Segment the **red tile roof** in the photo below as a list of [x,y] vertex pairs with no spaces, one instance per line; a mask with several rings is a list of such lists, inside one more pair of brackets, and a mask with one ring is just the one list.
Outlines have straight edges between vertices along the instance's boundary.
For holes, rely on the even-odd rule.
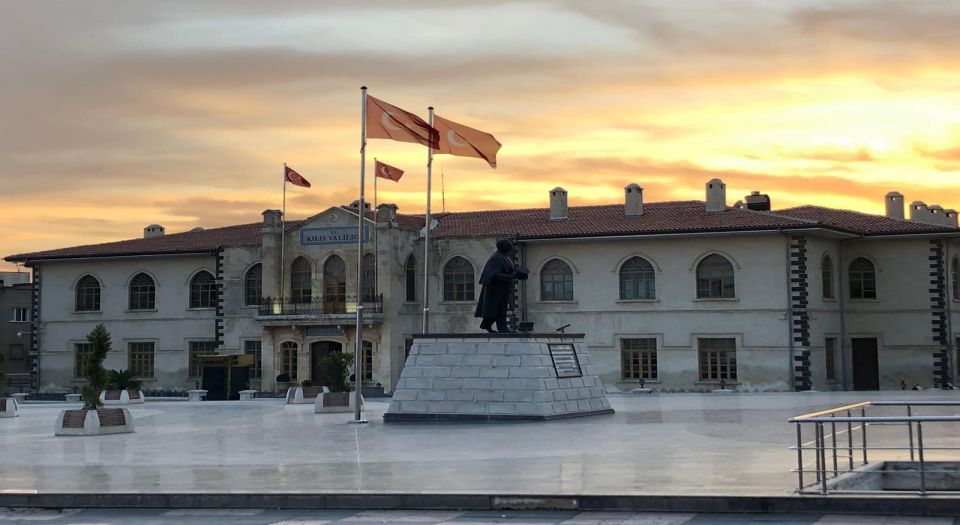
[[[703,201],[645,203],[643,215],[635,217],[625,217],[623,205],[606,205],[569,207],[567,219],[550,221],[547,208],[450,213],[435,214],[439,225],[431,232],[434,237],[470,237],[479,236],[516,237],[523,239],[713,232],[747,231],[825,227],[849,233],[868,235],[901,234],[960,233],[956,228],[895,219],[851,211],[811,206],[804,206],[768,212],[731,208],[721,212],[706,212]],[[147,239],[143,238],[8,256],[5,260],[22,262],[31,260],[142,255],[205,253],[214,251],[221,247],[260,245],[261,222],[242,225],[172,234]],[[401,229],[418,230],[424,226],[424,215],[398,215],[397,220]],[[294,229],[305,221],[289,221],[286,230]],[[367,211],[366,216],[372,220],[373,212]],[[343,207],[350,212],[356,208]]]
[[958,232],[957,228],[950,226],[929,224],[846,210],[835,209],[810,205],[778,210],[774,213],[815,222],[849,232],[866,235],[901,234],[915,234],[945,232]]

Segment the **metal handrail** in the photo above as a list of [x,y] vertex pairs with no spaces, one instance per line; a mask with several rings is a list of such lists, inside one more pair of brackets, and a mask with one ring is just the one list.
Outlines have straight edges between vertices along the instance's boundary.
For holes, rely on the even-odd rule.
[[[868,464],[868,451],[909,450],[910,461],[919,460],[918,469],[905,469],[898,472],[918,472],[920,479],[920,495],[928,495],[926,475],[942,471],[928,469],[924,452],[931,451],[960,450],[960,447],[925,447],[923,440],[923,424],[960,422],[960,415],[939,416],[935,415],[913,415],[914,406],[941,407],[960,406],[960,402],[946,401],[866,401],[858,403],[788,418],[787,422],[796,424],[797,445],[789,448],[797,451],[797,467],[790,470],[798,474],[798,492],[805,493],[809,487],[818,487],[821,495],[829,494],[827,481]],[[908,447],[868,447],[867,428],[871,425],[904,425],[908,427]],[[867,408],[901,406],[906,408],[906,416],[866,416]],[[803,424],[814,425],[814,440],[803,441]],[[813,462],[804,462],[804,451],[812,448],[815,452]],[[815,481],[808,484],[804,483],[804,473],[815,473]],[[846,433],[846,446],[838,447],[837,438]],[[854,445],[854,433],[858,429],[860,433],[859,447]],[[855,451],[859,451],[863,459],[855,465]],[[832,456],[832,469],[828,467],[828,455]],[[811,471],[805,468],[814,463],[817,467]],[[840,463],[843,458],[847,465],[841,469]],[[859,410],[860,415],[853,415],[854,410]]]

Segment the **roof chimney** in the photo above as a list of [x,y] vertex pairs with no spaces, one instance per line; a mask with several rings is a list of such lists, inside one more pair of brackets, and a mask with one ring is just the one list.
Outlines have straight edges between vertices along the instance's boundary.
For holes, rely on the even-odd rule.
[[376,217],[377,222],[384,222],[395,223],[397,220],[397,215],[398,207],[396,204],[388,203],[384,203],[377,206]]
[[960,226],[958,223],[958,215],[956,210],[952,209],[947,209],[944,213],[945,224],[951,226],[956,227]]
[[711,212],[726,211],[726,205],[725,184],[719,179],[714,178],[706,183],[706,211]]
[[165,228],[163,226],[156,224],[152,224],[144,228],[143,232],[143,237],[144,239],[157,237],[164,236],[165,232]]
[[[354,208],[358,208],[359,204],[359,198],[358,200],[354,200],[349,206],[349,207]],[[364,208],[365,210],[369,210],[371,206],[370,202],[366,200],[364,200]]]
[[762,194],[758,191],[752,191],[751,194],[745,197],[746,208],[750,210],[759,211],[771,211],[771,202],[770,197],[766,194]]
[[937,204],[929,206],[930,218],[930,222],[936,224],[946,225],[947,224],[944,217],[944,211],[943,207]]
[[643,214],[643,188],[634,182],[625,187],[625,216],[639,216]]
[[920,222],[929,222],[930,218],[930,214],[927,205],[921,201],[915,201],[910,204],[910,220]]
[[557,187],[550,191],[550,220],[557,220],[566,219],[568,215],[567,191],[560,187]]
[[268,209],[262,212],[263,218],[263,222],[262,229],[271,229],[275,228],[277,229],[281,228],[282,222],[282,214],[281,210]]
[[890,218],[903,220],[905,218],[904,211],[904,196],[896,191],[891,191],[885,195],[886,216]]

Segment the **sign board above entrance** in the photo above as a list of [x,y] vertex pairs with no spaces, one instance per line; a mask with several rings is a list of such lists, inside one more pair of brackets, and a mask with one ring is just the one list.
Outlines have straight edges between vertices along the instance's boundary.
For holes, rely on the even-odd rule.
[[346,336],[343,330],[336,326],[307,326],[304,330],[304,335],[308,337],[327,336]]
[[[343,227],[305,228],[300,230],[300,245],[328,245],[357,243],[358,239],[358,235],[357,228],[352,226],[347,226]],[[363,242],[368,242],[370,237],[369,226],[365,225]]]

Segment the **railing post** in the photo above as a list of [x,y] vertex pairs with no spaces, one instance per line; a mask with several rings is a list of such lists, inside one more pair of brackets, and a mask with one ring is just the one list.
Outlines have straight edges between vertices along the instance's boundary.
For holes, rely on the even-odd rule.
[[[847,420],[848,450],[848,469],[852,471],[854,469],[853,450],[852,421]],[[847,409],[847,417],[850,418],[851,416],[851,411]]]
[[825,438],[823,430],[823,423],[817,423],[817,429],[820,445],[820,464],[818,467],[820,471],[821,491],[822,496],[827,494],[826,460],[825,455]]
[[[832,446],[833,468],[833,475],[836,476],[838,475],[837,448],[836,431],[835,421],[831,421],[831,432]],[[835,414],[831,414],[831,419],[835,418]]]
[[798,468],[798,492],[802,492],[804,487],[803,478],[803,464],[802,441],[802,434],[801,423],[795,421],[797,438],[797,462]]
[[821,482],[820,463],[820,453],[821,449],[820,436],[818,430],[818,424],[814,422],[814,430],[815,468],[814,470],[815,474],[815,484],[819,484]]
[[920,488],[921,486],[920,495],[926,495],[925,464],[922,430],[922,424],[919,420],[917,423],[917,432],[918,448],[920,472]]
[[[910,454],[910,460],[914,462],[914,442],[913,433],[912,422],[908,421],[907,423],[908,427],[909,440]],[[912,416],[912,412],[911,405],[907,403],[907,415],[908,417]]]
[[[864,465],[868,464],[867,445],[867,422],[862,420],[861,424],[862,440],[862,449],[863,463]],[[865,412],[865,408],[861,408],[861,417],[864,418],[866,417]]]

